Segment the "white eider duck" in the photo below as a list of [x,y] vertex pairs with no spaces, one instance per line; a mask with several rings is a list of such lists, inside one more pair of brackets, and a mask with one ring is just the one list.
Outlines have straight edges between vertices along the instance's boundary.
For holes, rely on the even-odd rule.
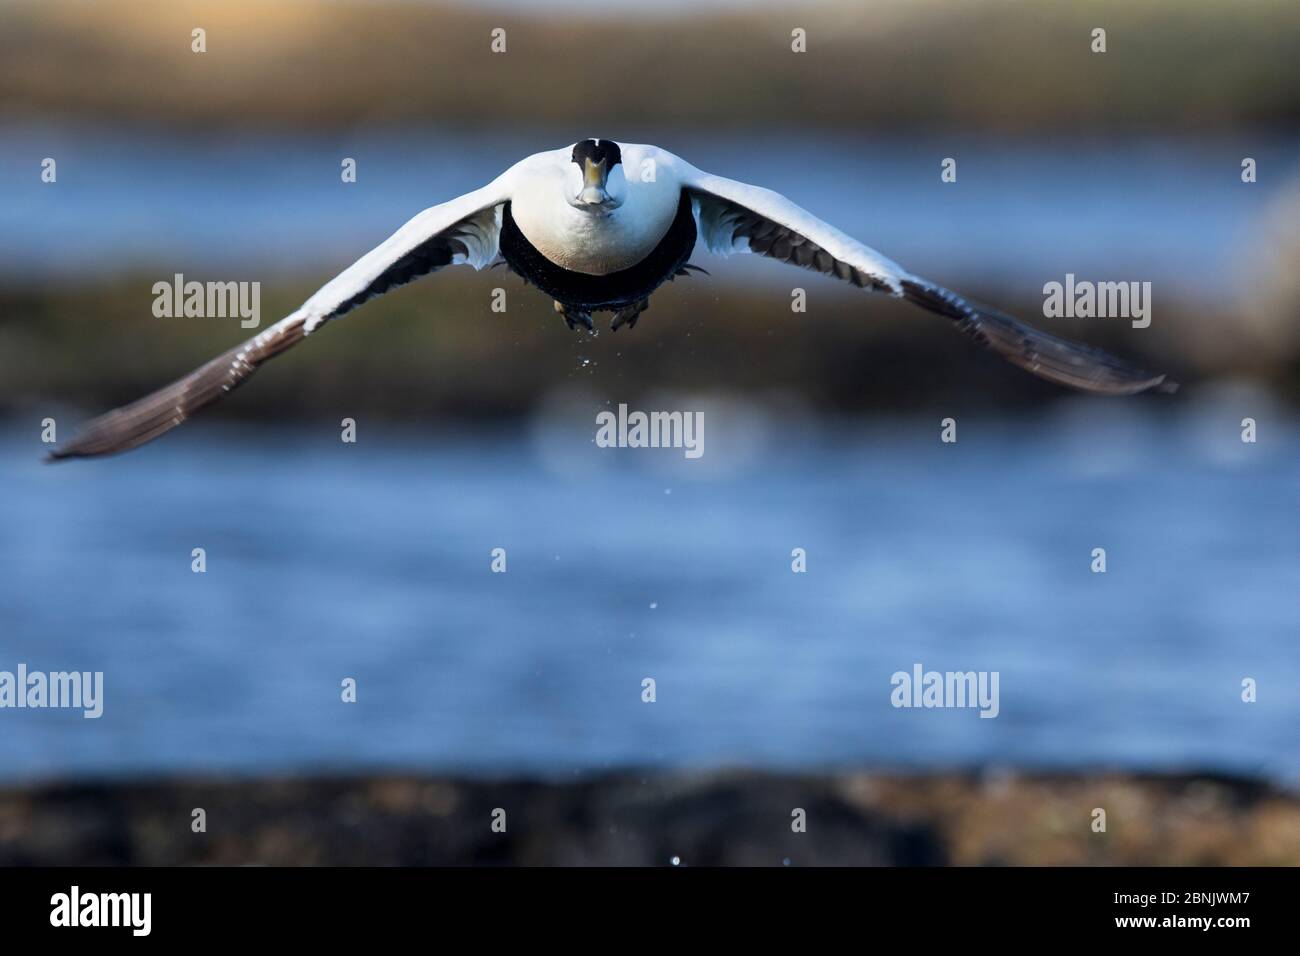
[[570,328],[592,329],[592,312],[613,311],[611,328],[634,327],[655,288],[685,271],[698,238],[714,254],[751,252],[833,276],[863,288],[901,298],[955,321],[960,328],[1016,365],[1050,381],[1101,394],[1131,394],[1162,386],[1165,376],[1145,372],[1102,351],[1053,337],[920,278],[772,191],[708,174],[661,148],[588,138],[575,145],[526,157],[488,185],[419,214],[309,298],[297,311],[170,385],[142,399],[94,419],[51,458],[95,456],[123,451],[158,437],[246,381],[261,364],[371,298],[447,265],[466,263],[480,269],[502,259],[515,272],[550,297]]

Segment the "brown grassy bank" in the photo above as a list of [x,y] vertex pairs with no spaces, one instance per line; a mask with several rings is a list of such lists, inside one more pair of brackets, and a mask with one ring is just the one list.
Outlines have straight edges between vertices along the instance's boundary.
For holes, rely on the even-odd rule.
[[[181,124],[338,128],[361,123],[528,123],[553,125],[580,135],[650,124],[744,128],[774,124],[865,130],[951,124],[990,130],[1201,130],[1256,124],[1293,124],[1300,115],[1300,7],[1286,0],[1234,4],[1201,0],[1100,0],[1082,5],[1031,0],[824,2],[654,16],[625,4],[626,17],[590,16],[540,5],[534,10],[431,2],[300,0],[18,0],[0,7],[0,115],[37,120],[71,116]],[[1091,52],[1091,30],[1101,25],[1109,32],[1105,54]],[[807,30],[807,54],[791,53],[791,31]],[[191,52],[191,30],[207,30],[207,53]],[[506,29],[506,52],[489,49],[494,28]]]
[[[1250,780],[1187,775],[1063,774],[983,777],[963,774],[798,776],[724,773],[697,775],[626,774],[566,783],[403,776],[232,781],[194,779],[129,783],[61,784],[0,791],[0,865],[63,864],[188,865],[668,865],[674,856],[687,865],[1001,865],[1300,865],[1300,797]],[[207,832],[191,832],[193,809],[206,810]],[[806,811],[807,832],[792,832],[793,809]],[[1094,809],[1106,810],[1106,833],[1093,832]],[[506,832],[492,831],[492,815],[505,810]]]

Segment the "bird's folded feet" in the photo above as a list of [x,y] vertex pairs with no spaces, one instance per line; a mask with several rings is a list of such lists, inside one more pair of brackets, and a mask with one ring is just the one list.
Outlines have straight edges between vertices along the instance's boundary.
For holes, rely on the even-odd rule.
[[557,300],[553,302],[555,311],[563,317],[569,330],[574,330],[580,325],[589,332],[594,333],[595,331],[593,320],[590,312],[576,307],[566,305]]
[[648,298],[616,311],[611,321],[610,327],[611,331],[616,331],[625,324],[630,329],[635,327],[641,313],[647,310],[649,306]]

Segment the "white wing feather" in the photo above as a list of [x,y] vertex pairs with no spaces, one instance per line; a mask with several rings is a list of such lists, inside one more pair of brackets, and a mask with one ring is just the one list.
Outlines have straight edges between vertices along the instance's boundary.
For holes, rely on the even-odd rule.
[[329,320],[343,314],[368,299],[446,265],[467,263],[479,269],[497,256],[502,204],[509,199],[516,165],[487,186],[423,211],[315,293],[297,311],[176,381],[135,402],[101,415],[87,423],[76,437],[50,454],[53,459],[111,454],[132,448],[156,438],[247,381],[262,363],[299,342]]
[[393,234],[321,288],[300,307],[299,311],[307,316],[307,334],[331,316],[339,307],[361,293],[404,256],[434,237],[459,224],[457,235],[467,251],[453,255],[451,264],[468,263],[478,270],[490,264],[497,255],[501,219],[500,206],[509,196],[509,180],[513,169],[486,186],[445,203],[425,209],[413,217]]

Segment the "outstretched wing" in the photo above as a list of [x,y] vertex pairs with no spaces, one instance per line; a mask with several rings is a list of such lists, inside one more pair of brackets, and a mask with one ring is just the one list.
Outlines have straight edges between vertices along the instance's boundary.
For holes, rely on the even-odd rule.
[[1038,330],[1000,312],[972,303],[947,289],[911,274],[895,263],[819,219],[776,192],[707,174],[681,163],[677,166],[682,182],[695,201],[700,234],[709,251],[720,254],[752,252],[830,275],[866,289],[897,296],[955,321],[960,329],[1019,367],[1051,381],[1089,391],[1106,394],[1132,394],[1160,386],[1166,392],[1177,388],[1162,375],[1148,372],[1099,349],[1074,343]]
[[425,210],[323,287],[291,315],[169,385],[137,401],[92,419],[73,440],[51,452],[50,459],[104,455],[131,449],[153,439],[187,420],[199,409],[229,393],[249,379],[261,364],[299,342],[326,322],[344,314],[369,299],[448,265],[466,263],[480,269],[497,256],[502,203],[509,198],[505,175],[488,186],[447,203]]

